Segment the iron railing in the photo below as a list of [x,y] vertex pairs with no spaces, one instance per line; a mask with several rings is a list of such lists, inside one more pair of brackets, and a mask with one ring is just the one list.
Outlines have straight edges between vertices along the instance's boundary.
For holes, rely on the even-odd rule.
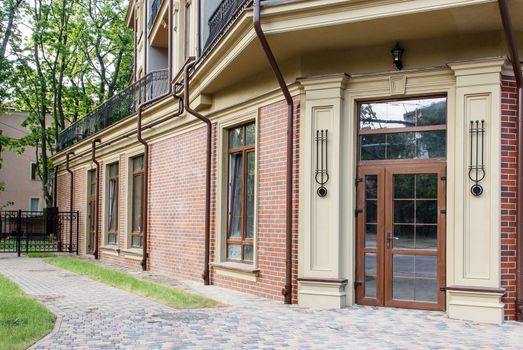
[[229,27],[233,23],[233,19],[235,19],[247,6],[253,0],[223,0],[211,16],[208,22],[209,30],[209,36],[205,44],[204,50],[208,50],[212,45]]
[[166,69],[149,73],[143,78],[128,86],[126,89],[112,97],[89,113],[84,117],[62,131],[58,136],[56,143],[56,150],[61,151],[70,146],[80,141],[89,137],[137,112],[138,106],[142,103],[148,101],[164,94],[168,91],[168,70]]
[[16,253],[20,256],[20,252],[55,252],[64,251],[78,254],[79,224],[79,212],[59,212],[57,208],[49,208],[42,211],[0,211],[0,253]]
[[150,30],[157,18],[160,10],[162,6],[164,0],[154,0],[152,3],[150,13],[148,20],[148,29]]

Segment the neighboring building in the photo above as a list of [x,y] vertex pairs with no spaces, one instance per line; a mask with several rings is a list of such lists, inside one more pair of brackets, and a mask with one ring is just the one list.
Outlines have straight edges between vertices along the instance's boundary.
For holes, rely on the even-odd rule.
[[[45,206],[45,202],[43,194],[41,182],[37,173],[36,153],[34,147],[27,147],[22,154],[14,152],[1,151],[2,165],[0,169],[0,182],[4,182],[5,190],[0,192],[0,205],[4,206],[7,202],[13,203],[2,210],[42,211]],[[22,124],[28,116],[27,113],[21,112],[8,111],[0,115],[0,129],[3,135],[13,138],[19,139],[25,136],[29,133]]]
[[[192,1],[131,1],[127,19],[135,34],[135,79],[128,89],[61,133],[53,161],[57,168],[58,206],[67,211],[71,205],[81,213],[81,254],[95,254],[98,234],[99,258],[138,269],[141,263],[149,270],[174,277],[202,279],[212,284],[306,306],[335,308],[355,304],[441,310],[454,318],[491,322],[516,318],[516,282],[516,261],[523,255],[517,251],[517,91],[512,67],[508,59],[500,13],[497,1],[427,0],[360,1],[350,0],[264,0],[260,21],[289,89],[294,107],[291,210],[287,212],[287,154],[288,108],[253,25],[252,0]],[[210,118],[211,134],[209,218],[206,209],[207,127],[187,106],[181,115],[171,117],[179,108],[179,99],[167,94],[171,75],[177,96],[187,97],[199,118]],[[508,1],[517,45],[523,49],[523,2]],[[188,93],[182,86],[185,62],[193,55],[199,58],[189,72]],[[149,147],[148,155],[136,135],[140,119],[142,135]],[[153,100],[138,118],[139,103]],[[206,218],[210,227],[210,242],[206,242]],[[66,173],[67,157],[73,177]]]

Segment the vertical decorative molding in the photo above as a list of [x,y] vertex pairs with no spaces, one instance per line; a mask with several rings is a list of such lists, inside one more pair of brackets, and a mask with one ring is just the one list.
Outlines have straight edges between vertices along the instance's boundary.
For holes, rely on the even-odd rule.
[[[501,228],[500,205],[501,192],[500,181],[501,147],[501,73],[505,59],[497,58],[472,62],[462,62],[449,65],[456,77],[456,109],[454,142],[455,149],[448,152],[455,152],[454,171],[447,176],[455,178],[454,196],[455,214],[454,224],[447,228],[453,231],[453,238],[448,243],[452,248],[447,251],[454,256],[448,257],[452,264],[448,269],[447,284],[450,288],[447,292],[447,308],[450,317],[477,321],[499,323],[503,318],[503,305],[500,300],[502,293],[500,289],[501,284],[500,267],[500,232]],[[481,196],[474,196],[470,190],[474,182],[468,177],[471,149],[470,121],[484,120],[486,128],[485,137],[485,177],[481,183],[484,190]]]
[[[305,92],[301,124],[302,129],[300,143],[301,158],[300,171],[300,212],[300,230],[298,278],[299,284],[298,292],[300,305],[319,307],[343,307],[346,302],[345,281],[342,275],[341,263],[342,259],[342,238],[343,232],[341,223],[343,214],[341,202],[343,197],[341,184],[342,178],[342,142],[341,133],[344,114],[344,92],[348,79],[347,75],[333,75],[307,79],[300,81]],[[314,178],[316,169],[316,131],[329,129],[328,148],[329,170],[329,190],[325,197],[317,196],[317,184]]]

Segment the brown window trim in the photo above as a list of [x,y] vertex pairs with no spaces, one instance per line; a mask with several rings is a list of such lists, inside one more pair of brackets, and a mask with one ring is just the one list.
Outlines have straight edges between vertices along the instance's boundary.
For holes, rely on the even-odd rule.
[[[111,181],[115,181],[115,199],[116,197],[115,206],[115,213],[114,211],[115,218],[115,225],[114,229],[108,228],[108,244],[113,245],[117,245],[118,243],[119,213],[119,163],[115,163],[108,165],[107,169],[110,169],[111,166],[118,165],[118,175],[114,176],[108,178],[109,188]],[[114,235],[116,243],[109,243],[109,236]],[[108,214],[108,225],[109,227],[110,219]],[[108,174],[109,172],[111,170],[108,170]],[[110,202],[109,205],[110,207]]]
[[[419,126],[399,128],[388,128],[365,130],[361,130],[361,105],[365,104],[378,103],[395,102],[408,101],[420,99],[445,98],[447,102],[447,108],[448,106],[448,94],[442,94],[420,95],[410,96],[402,98],[387,98],[362,100],[356,101],[357,125],[357,137],[356,158],[359,165],[372,164],[394,164],[401,160],[396,159],[374,160],[362,160],[360,156],[361,147],[360,142],[360,136],[363,135],[390,134],[396,134],[412,132],[441,131],[447,131],[448,115],[445,124],[423,126]],[[438,158],[437,157],[424,160],[426,159],[416,159],[422,161],[446,160],[446,157]]]
[[140,230],[136,230],[134,226],[135,220],[134,220],[136,213],[135,214],[134,195],[135,190],[134,185],[134,181],[135,177],[141,177],[141,193],[140,210],[143,214],[143,208],[144,202],[143,204],[144,190],[144,172],[143,167],[139,170],[134,171],[134,161],[139,158],[144,156],[143,155],[132,158],[132,170],[133,168],[131,183],[132,190],[131,197],[131,206],[132,210],[131,221],[131,242],[130,246],[133,248],[141,248],[142,246],[133,245],[133,237],[143,237],[143,226],[144,224],[143,219],[143,215],[140,216]]
[[[88,199],[89,217],[89,229],[91,230],[95,230],[95,215],[98,215],[95,211],[96,195],[96,181],[95,170],[90,170],[88,173],[89,185],[88,183],[89,187],[88,193],[89,193]],[[94,187],[94,191],[92,190]]]
[[[244,246],[252,246],[254,250],[254,238],[245,238],[246,232],[246,226],[247,222],[246,217],[247,197],[245,189],[247,176],[246,162],[248,153],[256,153],[256,139],[254,144],[242,146],[243,147],[228,148],[227,156],[227,184],[230,178],[229,169],[230,171],[230,155],[242,152],[242,223],[242,238],[230,238],[231,228],[231,215],[229,203],[230,200],[229,195],[229,191],[227,191],[227,236],[226,243],[227,247],[226,251],[227,261],[239,263],[253,264],[253,260],[244,260]],[[240,245],[241,259],[232,259],[228,257],[228,244]],[[248,123],[232,127],[227,131],[227,140],[229,140],[231,130],[241,127],[242,129],[242,139],[244,143],[246,139],[246,131],[248,126],[256,124],[253,122],[248,122]],[[234,183],[231,187],[234,188]]]

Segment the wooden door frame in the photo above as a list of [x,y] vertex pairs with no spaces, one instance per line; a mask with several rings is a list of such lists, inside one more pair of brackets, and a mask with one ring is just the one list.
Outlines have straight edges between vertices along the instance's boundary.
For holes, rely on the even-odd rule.
[[[357,173],[357,181],[356,200],[357,206],[356,217],[356,278],[358,285],[355,295],[357,304],[366,305],[445,311],[446,307],[446,297],[443,289],[446,283],[446,160],[441,158],[413,160],[392,160],[359,162]],[[392,261],[393,250],[385,248],[387,231],[392,229],[392,215],[385,215],[388,209],[391,213],[392,187],[392,175],[400,173],[411,174],[422,173],[438,173],[438,232],[437,267],[438,299],[437,303],[405,301],[393,301],[392,296]],[[365,248],[365,178],[369,175],[378,175],[378,202],[376,248]],[[368,298],[364,296],[365,271],[364,254],[370,252],[376,252],[377,259],[376,276],[376,298]],[[431,255],[419,251],[417,255]]]
[[398,253],[394,251],[394,248],[387,248],[385,243],[383,251],[384,269],[384,284],[385,296],[383,305],[388,307],[411,308],[429,310],[438,310],[445,311],[445,303],[446,301],[444,288],[446,284],[446,193],[446,163],[430,161],[408,161],[399,163],[397,166],[388,166],[385,171],[385,200],[384,211],[390,215],[385,215],[384,240],[386,242],[388,232],[393,232],[392,203],[393,199],[392,192],[393,186],[392,179],[394,174],[415,174],[438,173],[438,218],[437,247],[436,254],[429,250],[402,249],[402,251],[408,255],[424,255],[437,257],[437,283],[438,287],[437,296],[437,303],[409,301],[402,301],[394,300],[392,288],[393,284],[393,255]]

